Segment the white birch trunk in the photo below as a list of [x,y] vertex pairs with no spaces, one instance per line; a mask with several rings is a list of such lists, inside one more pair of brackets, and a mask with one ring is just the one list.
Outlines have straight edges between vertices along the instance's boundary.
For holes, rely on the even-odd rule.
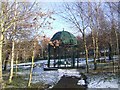
[[15,52],[14,54],[15,43],[13,39],[12,44],[12,51],[11,64],[10,75],[9,79],[9,83],[13,82],[12,81],[13,73],[13,66],[14,60],[14,56]]
[[86,43],[86,40],[85,33],[83,33],[83,37],[84,45],[85,52],[86,62],[86,68],[87,66],[86,70],[87,74],[89,72],[88,59],[88,51]]
[[33,50],[32,61],[30,73],[29,77],[28,86],[29,88],[32,80],[32,75],[34,63],[35,53],[35,41],[33,47],[34,47]]
[[17,77],[17,71],[18,65],[17,67],[18,61],[19,50],[18,52],[17,50],[16,61],[16,71],[15,72]]
[[[13,32],[12,45],[12,51],[11,64],[11,68],[10,72],[9,83],[13,82],[12,81],[13,75],[13,67],[15,54],[15,45],[14,36],[16,32],[15,33],[16,29],[16,22],[14,22],[13,25]],[[17,15],[16,11],[16,7],[17,9],[16,4],[16,0],[15,1],[15,6],[14,17],[14,21],[16,18],[16,13]]]
[[2,63],[3,55],[2,57],[3,53],[2,51],[3,47],[3,36],[4,38],[3,33],[1,33],[0,40],[0,86],[3,80],[2,77]]
[[96,49],[95,42],[94,33],[93,35],[94,31],[93,29],[92,31],[92,40],[94,52],[94,70],[96,70],[96,50],[95,47]]
[[[0,24],[1,28],[0,26],[1,31],[0,38],[0,88],[1,90],[3,86],[2,85],[3,80],[2,75],[2,67],[3,53],[3,46],[4,34],[3,35],[4,31],[4,22],[2,18],[0,18]],[[3,8],[2,3],[0,3],[1,7],[1,16],[3,16],[3,9],[2,11]]]
[[95,62],[95,69],[94,67],[95,71],[97,68],[97,64],[96,59],[98,59],[99,50],[98,45],[98,32],[97,30],[96,41],[95,39],[96,50],[95,48],[96,52],[96,56],[94,64]]

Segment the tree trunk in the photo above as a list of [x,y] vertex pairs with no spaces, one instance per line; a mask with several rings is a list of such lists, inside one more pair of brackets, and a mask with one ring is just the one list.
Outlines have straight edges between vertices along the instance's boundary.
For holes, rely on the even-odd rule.
[[112,60],[113,59],[112,50],[112,43],[111,38],[110,36],[109,48],[109,60]]
[[[96,51],[96,58],[98,61],[98,56],[99,52],[98,47],[98,33],[97,31],[96,41],[95,39],[96,43],[95,41],[96,49],[95,48]],[[97,64],[96,59],[94,63],[95,63],[95,69],[94,67],[95,71],[97,68]]]
[[4,65],[4,69],[2,70],[6,71],[7,70],[7,66],[8,60],[5,60]]
[[15,46],[15,42],[16,41],[12,40],[12,51],[11,64],[10,75],[9,79],[9,83],[13,82],[12,81],[13,73],[13,67],[14,59],[15,51],[14,53]]
[[[12,51],[11,64],[10,75],[9,79],[9,83],[13,82],[12,81],[13,75],[13,66],[15,54],[15,43],[14,38],[16,31],[16,22],[14,22],[13,25],[13,30],[12,35],[13,33],[12,42]],[[16,0],[15,1],[15,5],[14,10],[15,8],[14,15],[14,21],[16,18],[16,13],[17,15],[16,8],[17,8],[16,5]]]
[[111,38],[110,36],[109,48],[109,60],[112,60],[113,66],[113,74],[114,72],[114,61],[113,57],[112,44]]
[[0,40],[0,89],[2,89],[2,80],[3,82],[2,75],[2,63],[3,55],[2,57],[3,53],[2,51],[3,47],[3,36],[4,38],[3,33],[1,33]]
[[7,49],[6,54],[4,64],[4,71],[8,70],[7,69],[7,65],[9,60],[10,53]]
[[112,59],[113,63],[113,73],[115,73],[115,65],[114,58]]
[[86,68],[87,74],[89,72],[88,59],[88,51],[86,43],[86,40],[85,33],[83,33],[83,39],[85,52],[86,60]]
[[[1,29],[0,36],[0,89],[4,88],[3,87],[2,82],[3,82],[2,73],[2,67],[3,53],[3,47],[4,33],[4,22],[2,18],[0,18],[0,24],[1,28],[0,29]],[[3,5],[0,1],[1,9],[3,9]],[[3,10],[1,10],[1,16],[5,15],[3,14]]]
[[106,47],[104,50],[104,57],[106,63]]
[[18,65],[17,67],[18,59],[19,51],[17,51],[16,60],[16,68],[15,73],[17,76],[17,71]]
[[117,31],[115,30],[116,42],[117,46],[116,44],[117,48],[116,46],[116,50],[118,57],[119,61],[118,65],[118,69],[120,69],[120,65],[119,67],[120,63],[120,58],[119,45],[119,41]]
[[93,32],[94,33],[93,29],[92,31],[92,40],[94,51],[94,70],[96,70],[96,53],[95,44],[95,40]]
[[28,86],[29,88],[32,80],[32,75],[34,63],[35,53],[35,41],[33,47],[34,47],[33,50],[32,61],[30,73],[29,77]]
[[28,86],[29,88],[32,80],[32,75],[34,63],[34,52],[33,50],[32,61],[31,68],[29,78]]

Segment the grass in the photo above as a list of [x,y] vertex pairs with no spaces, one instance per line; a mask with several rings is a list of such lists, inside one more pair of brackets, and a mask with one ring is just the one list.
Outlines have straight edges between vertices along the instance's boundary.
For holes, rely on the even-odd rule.
[[36,88],[43,89],[48,88],[49,85],[45,85],[41,83],[34,83],[36,84],[31,83],[31,86],[28,88]]
[[[28,81],[26,79],[25,81],[25,76],[15,76],[15,74],[11,83],[9,83],[8,79],[9,81],[8,77],[4,77],[5,87],[6,88],[26,88],[27,86]],[[5,81],[5,79],[6,79],[6,80]]]
[[16,77],[15,72],[11,83],[9,83],[9,75],[8,71],[5,71],[3,75],[4,83],[4,87],[5,89],[10,88],[8,89],[12,88],[10,89],[15,88],[36,88],[41,89],[49,87],[47,86],[49,85],[45,85],[42,83],[36,83],[32,84],[32,82],[30,87],[27,86],[28,82],[28,80],[24,79],[30,77],[27,75],[28,76],[18,75]]

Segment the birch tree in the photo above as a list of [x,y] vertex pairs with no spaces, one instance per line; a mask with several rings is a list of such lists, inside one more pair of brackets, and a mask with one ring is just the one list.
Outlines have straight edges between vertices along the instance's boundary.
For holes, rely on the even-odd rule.
[[96,34],[95,41],[93,39],[93,41],[95,45],[94,44],[95,48],[94,46],[95,52],[93,53],[95,53],[94,66],[95,66],[94,69],[95,71],[97,68],[97,64],[96,59],[98,59],[99,50],[98,43],[98,31],[100,30],[99,25],[99,18],[100,16],[99,15],[100,11],[99,11],[101,3],[100,5],[100,1],[97,6],[96,4],[95,12],[95,16],[94,17],[96,18],[96,22],[97,28],[99,30],[96,30]]
[[[28,20],[30,20],[34,13],[32,14],[30,10],[28,12],[29,7],[23,6],[26,7],[20,10],[18,8],[20,6],[22,5],[20,4],[27,5],[30,3],[25,4],[25,3],[17,3],[15,0],[14,5],[13,12],[14,10],[13,14],[14,16],[14,20],[15,20],[17,21],[13,23],[13,29],[12,27],[10,31],[11,33],[12,45],[12,49],[11,64],[11,68],[10,72],[9,83],[13,82],[12,81],[13,73],[13,67],[15,56],[15,43],[16,39],[22,38],[20,36],[24,37],[24,35],[29,35],[29,33],[24,31],[26,31],[26,28],[32,28],[28,26],[29,25],[31,25],[31,23],[26,24],[28,25],[26,26],[23,25],[19,26],[19,25],[21,22],[24,23]],[[26,12],[30,14],[25,15],[25,13],[21,18],[21,12],[23,12],[24,11],[28,11]],[[23,30],[18,29],[22,26],[22,28]],[[19,12],[19,14],[16,13]],[[31,16],[28,15],[31,14]],[[19,21],[19,23],[16,22]],[[19,4],[19,6],[17,5]],[[16,62],[17,64],[17,61]],[[16,67],[17,69],[17,66]]]
[[[118,10],[119,9],[114,7],[114,4],[117,5],[119,4],[117,3],[113,3],[115,2],[111,3],[107,3],[110,9],[110,17],[109,17],[111,21],[110,20],[111,26],[111,31],[114,31],[115,37],[115,42],[116,40],[115,47],[116,45],[116,50],[115,50],[118,56],[119,56],[119,44],[118,40],[119,42],[118,37],[118,19],[117,21],[118,17],[118,12],[119,14]],[[115,72],[114,63],[114,59],[113,62],[113,72]],[[116,18],[117,18],[117,19],[116,20]],[[119,65],[118,64],[118,66],[119,66]]]
[[1,12],[0,17],[3,17],[3,18],[0,18],[0,30],[1,28],[0,37],[0,90],[2,87],[2,80],[3,82],[2,75],[2,65],[3,53],[2,54],[3,50],[2,52],[3,48],[3,44],[4,34],[3,34],[5,30],[4,29],[4,18],[3,15],[4,17],[4,13],[3,13],[5,8],[4,5],[5,4],[1,2]]
[[88,14],[89,18],[88,16],[89,20],[88,22],[91,29],[92,39],[93,48],[94,56],[93,54],[94,60],[94,69],[96,70],[97,69],[96,60],[96,45],[95,42],[96,44],[95,40],[96,42],[95,38],[96,40],[95,35],[94,25],[95,25],[93,21],[94,21],[93,18],[94,17],[93,12],[94,14],[92,7],[93,7],[91,3],[89,1],[88,3]]
[[[13,82],[12,81],[13,73],[13,64],[15,57],[14,59],[15,55],[15,42],[14,37],[12,37],[12,51],[11,64],[10,75],[9,79],[9,83]],[[16,13],[17,6],[16,1],[16,0],[15,0],[14,13],[14,20],[16,20],[17,11]],[[15,35],[16,31],[16,22],[14,22],[13,25],[13,34],[12,32],[13,36],[16,36]]]
[[36,43],[35,38],[33,41],[33,46],[32,57],[32,61],[31,68],[29,76],[29,78],[28,86],[29,88],[32,80],[32,75],[34,63],[35,55],[35,53],[36,49],[35,51]]
[[[7,2],[0,2],[0,7],[1,5],[0,10],[1,14],[0,15],[0,30],[1,28],[0,33],[0,85],[3,85],[1,84],[3,80],[2,77],[2,68],[3,54],[3,47],[4,35],[7,30],[11,27],[13,23],[6,23],[7,20],[6,19],[8,14],[6,14],[10,11],[8,10],[7,9]],[[2,87],[3,86],[0,87],[1,89]],[[13,19],[12,21],[14,21]]]

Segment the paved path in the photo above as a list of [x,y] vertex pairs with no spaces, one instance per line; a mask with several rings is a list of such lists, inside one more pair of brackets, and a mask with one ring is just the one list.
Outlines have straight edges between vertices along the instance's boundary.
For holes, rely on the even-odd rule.
[[80,81],[80,78],[73,76],[63,76],[60,80],[51,90],[57,90],[58,89],[63,90],[67,90],[65,89],[70,90],[70,89],[73,90],[86,90],[86,87],[85,86],[77,85],[78,81],[79,79]]

